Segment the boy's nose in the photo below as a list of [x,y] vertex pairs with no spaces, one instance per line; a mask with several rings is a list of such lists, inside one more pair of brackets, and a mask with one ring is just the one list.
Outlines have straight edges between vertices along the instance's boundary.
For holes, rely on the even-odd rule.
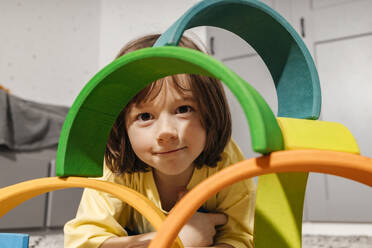
[[162,145],[176,142],[178,139],[178,134],[176,125],[177,125],[171,118],[166,117],[159,119],[158,125],[159,123],[158,131],[157,140],[160,145]]
[[177,135],[175,133],[171,132],[164,132],[160,134],[158,138],[158,143],[161,144],[173,143],[174,142],[177,140]]

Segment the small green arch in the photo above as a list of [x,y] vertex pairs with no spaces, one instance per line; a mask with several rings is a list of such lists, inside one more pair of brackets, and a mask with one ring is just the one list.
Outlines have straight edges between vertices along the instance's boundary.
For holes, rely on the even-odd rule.
[[282,135],[274,115],[265,101],[256,90],[220,62],[209,56],[198,51],[186,48],[176,47],[159,47],[155,48],[147,48],[132,52],[114,61],[94,76],[82,90],[70,109],[61,132],[56,161],[57,165],[56,172],[57,176],[101,176],[103,169],[103,159],[107,140],[113,124],[120,112],[133,96],[151,82],[166,76],[180,73],[197,74],[218,78],[227,85],[240,103],[246,115],[250,128],[252,140],[252,146],[255,151],[264,154],[283,149]]
[[289,23],[275,11],[260,1],[254,0],[206,0],[198,3],[191,8],[163,33],[154,46],[176,46],[185,30],[199,26],[212,26],[222,28],[232,32],[243,39],[254,48],[261,57],[269,69],[275,85],[278,97],[278,116],[285,117],[312,119],[318,119],[320,114],[321,102],[321,96],[320,85],[317,71],[312,58],[306,46],[301,38]]

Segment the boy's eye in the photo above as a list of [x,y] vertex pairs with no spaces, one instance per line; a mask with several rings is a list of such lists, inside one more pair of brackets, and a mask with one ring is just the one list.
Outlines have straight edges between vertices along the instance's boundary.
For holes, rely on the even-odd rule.
[[187,105],[183,105],[183,106],[178,107],[176,112],[177,114],[181,114],[191,112],[193,111],[193,108],[192,107]]
[[151,114],[146,112],[147,113],[142,113],[137,116],[137,120],[142,121],[148,121],[152,119],[152,115]]

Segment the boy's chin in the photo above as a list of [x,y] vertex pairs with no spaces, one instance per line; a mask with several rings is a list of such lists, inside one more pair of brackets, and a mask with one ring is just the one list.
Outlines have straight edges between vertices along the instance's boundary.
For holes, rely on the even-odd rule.
[[184,168],[168,168],[170,169],[164,168],[160,168],[162,169],[156,168],[153,167],[153,168],[156,172],[162,174],[166,176],[178,176],[188,172],[190,170],[188,169],[193,169],[194,166],[192,165],[190,165]]

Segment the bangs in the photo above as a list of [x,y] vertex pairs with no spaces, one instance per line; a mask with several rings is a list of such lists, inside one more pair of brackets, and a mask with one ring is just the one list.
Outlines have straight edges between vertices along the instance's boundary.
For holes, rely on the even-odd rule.
[[189,95],[193,88],[192,85],[193,81],[190,76],[191,75],[185,74],[177,74],[169,76],[160,79],[152,83],[139,92],[128,104],[126,108],[128,108],[133,105],[138,105],[142,103],[146,103],[152,101],[157,97],[161,91],[164,83],[171,83],[179,94],[184,95]]

